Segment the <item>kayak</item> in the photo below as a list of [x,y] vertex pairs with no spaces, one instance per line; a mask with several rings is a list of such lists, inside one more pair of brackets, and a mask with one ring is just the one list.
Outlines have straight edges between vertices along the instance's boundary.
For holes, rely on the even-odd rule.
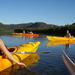
[[71,59],[65,52],[64,50],[62,53],[62,57],[65,64],[71,75],[75,75],[75,64]]
[[34,36],[35,37],[39,37],[39,34],[36,34],[32,33],[34,34],[30,33],[12,33],[12,35],[17,36],[23,36],[30,37]]
[[51,36],[46,36],[47,39],[51,41],[75,41],[75,38],[73,37],[69,38],[63,37]]
[[69,44],[75,44],[75,41],[48,41],[46,44],[46,46],[54,46],[64,44],[62,45]]
[[30,66],[33,62],[34,63],[38,62],[39,58],[39,56],[36,52],[35,54],[32,54],[25,59],[25,62],[24,62],[26,66]]
[[[23,61],[27,67],[31,65],[36,65],[34,63],[37,63],[39,61],[39,55],[38,54],[32,54],[28,56],[26,59]],[[0,72],[0,75],[10,75],[11,74],[11,75],[18,75],[17,73],[18,73],[18,71],[20,68],[18,65],[15,65],[14,67],[11,67],[1,72]],[[27,72],[28,73],[28,75],[31,75],[32,71],[29,70],[29,72],[25,70],[25,72]],[[13,71],[12,74],[11,71]],[[22,73],[21,74],[22,75]],[[22,68],[21,69],[22,69]],[[24,68],[23,68],[24,69]],[[16,72],[16,73],[15,73]],[[19,74],[20,75],[20,74]],[[26,75],[27,75],[27,74]]]
[[[29,42],[30,43],[23,44],[15,47],[8,47],[8,50],[12,53],[12,55],[18,61],[20,62],[20,61],[22,61],[27,58],[29,55],[31,55],[30,53],[26,54],[24,53],[23,52],[36,52],[40,44],[40,42],[38,41],[37,42]],[[12,61],[9,60],[7,57],[4,57],[4,56],[0,55],[0,72],[12,66],[12,65],[15,65],[16,63]],[[13,52],[13,53],[12,52]],[[21,53],[22,52],[22,53]]]

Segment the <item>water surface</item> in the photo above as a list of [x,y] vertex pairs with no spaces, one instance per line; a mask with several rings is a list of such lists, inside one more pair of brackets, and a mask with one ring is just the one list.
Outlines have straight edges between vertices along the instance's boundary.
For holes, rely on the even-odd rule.
[[[47,46],[48,41],[47,38],[44,37],[47,35],[42,35],[39,37],[30,37],[32,38],[28,37],[22,37],[12,36],[6,35],[4,36],[0,36],[1,40],[2,38],[4,42],[8,47],[11,46],[18,46],[18,45],[30,42],[40,41],[41,43],[37,51],[38,54],[35,54],[37,53],[31,55],[31,56],[24,60],[25,64],[28,66],[27,69],[23,68],[24,67],[20,67],[17,65],[16,64],[14,68],[10,68],[0,73],[3,75],[61,75],[59,74],[64,75],[70,75],[69,71],[68,70],[63,61],[62,56],[62,52],[65,48],[65,45],[62,44],[58,45],[51,45]],[[74,61],[75,52],[74,48],[75,50],[75,44],[71,44],[69,49],[66,50],[67,53],[72,59]],[[41,52],[49,52],[47,53],[39,53]]]

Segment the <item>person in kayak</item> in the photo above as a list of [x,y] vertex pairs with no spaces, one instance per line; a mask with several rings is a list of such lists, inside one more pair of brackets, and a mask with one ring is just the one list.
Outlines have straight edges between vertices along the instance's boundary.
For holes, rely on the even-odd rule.
[[9,59],[14,62],[18,64],[19,65],[26,67],[27,66],[23,63],[17,61],[11,54],[6,47],[2,39],[0,39],[0,49],[3,53],[3,54],[7,56],[8,58]]
[[28,33],[33,34],[33,32],[31,31]]
[[68,29],[65,37],[70,38],[72,37],[69,31]]
[[25,30],[23,30],[24,35],[25,34]]

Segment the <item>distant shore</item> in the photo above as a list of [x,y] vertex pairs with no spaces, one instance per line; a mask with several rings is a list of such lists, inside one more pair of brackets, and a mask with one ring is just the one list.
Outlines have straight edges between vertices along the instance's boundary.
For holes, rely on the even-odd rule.
[[28,23],[16,24],[12,24],[8,25],[1,23],[0,24],[0,35],[5,34],[10,34],[14,32],[16,32],[20,33],[21,32],[22,33],[24,29],[27,33],[27,31],[32,31],[34,33],[44,34],[53,35],[64,36],[66,34],[66,30],[69,30],[72,35],[75,36],[75,23],[70,24],[62,26],[55,25],[51,24],[47,24],[43,22],[38,22],[34,23]]

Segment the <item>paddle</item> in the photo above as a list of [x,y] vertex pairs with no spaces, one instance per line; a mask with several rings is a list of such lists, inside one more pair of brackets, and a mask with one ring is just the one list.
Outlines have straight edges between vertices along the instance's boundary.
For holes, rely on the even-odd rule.
[[55,53],[47,52],[10,52],[13,54],[49,54],[49,53],[53,54]]

